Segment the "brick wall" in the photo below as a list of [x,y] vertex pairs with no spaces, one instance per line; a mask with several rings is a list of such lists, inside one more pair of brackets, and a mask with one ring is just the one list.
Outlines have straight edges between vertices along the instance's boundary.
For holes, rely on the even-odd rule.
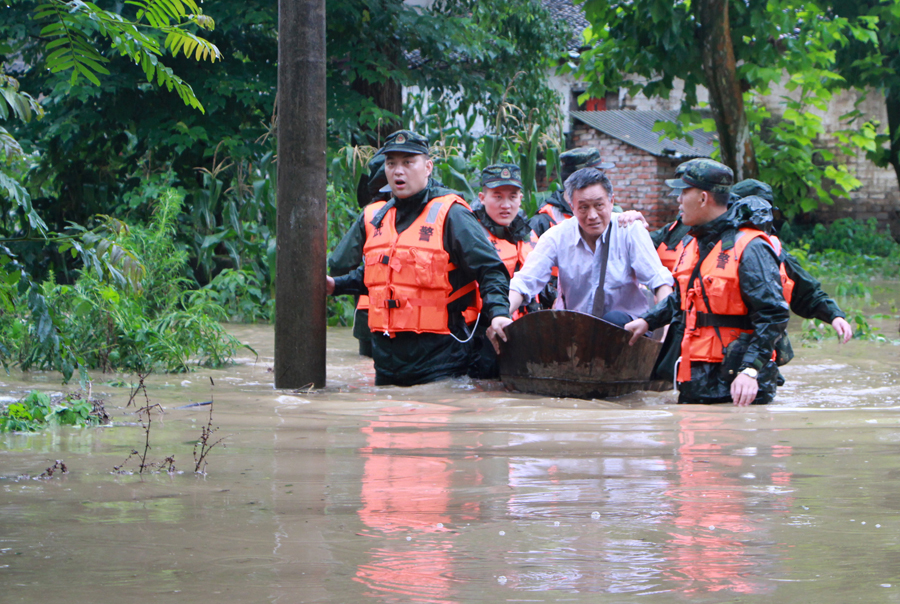
[[[864,150],[853,156],[836,154],[834,163],[846,165],[852,174],[862,182],[861,186],[850,194],[850,200],[837,201],[834,205],[823,205],[811,216],[815,221],[829,223],[838,218],[849,217],[860,219],[876,218],[881,224],[889,224],[895,237],[900,236],[900,216],[897,211],[900,207],[900,190],[896,175],[892,168],[880,168],[867,159]],[[824,112],[812,107],[807,110],[821,117],[825,128],[824,145],[836,152],[834,132],[848,126],[840,117],[854,110],[859,110],[866,120],[872,119],[880,122],[879,132],[886,132],[887,116],[883,93],[870,89],[864,93],[859,91],[844,91],[834,96]],[[798,91],[788,90],[783,84],[773,87],[771,94],[761,100],[774,115],[780,115],[784,109],[783,95],[797,98]]]
[[[827,224],[839,218],[848,217],[859,219],[876,218],[882,224],[889,226],[893,235],[900,240],[900,186],[892,168],[879,168],[867,159],[864,150],[853,156],[836,155],[835,163],[846,164],[853,175],[861,181],[861,187],[851,193],[849,200],[839,201],[832,205],[823,205],[805,219]],[[878,120],[881,125],[879,132],[886,132],[887,117],[883,93],[871,88],[864,93],[859,91],[844,91],[834,96],[824,112],[811,106],[806,110],[821,117],[825,128],[823,145],[834,150],[834,132],[848,127],[839,117],[856,109],[862,113],[864,120]],[[623,91],[620,95],[620,108],[647,110],[679,109],[683,94],[682,86],[678,84],[668,99],[653,98],[649,99],[640,95],[631,98]],[[782,115],[785,105],[783,96],[798,98],[799,90],[788,90],[786,77],[780,84],[773,84],[768,95],[757,99],[775,116]],[[708,95],[702,87],[697,92],[702,96],[701,103]]]
[[615,163],[615,167],[606,171],[613,185],[616,203],[626,210],[640,210],[651,226],[651,230],[658,228],[674,220],[677,214],[677,201],[671,195],[672,189],[665,185],[665,180],[674,177],[675,167],[686,160],[683,158],[675,159],[655,156],[577,121],[572,125],[571,138],[572,147],[591,146],[598,149],[603,160]]

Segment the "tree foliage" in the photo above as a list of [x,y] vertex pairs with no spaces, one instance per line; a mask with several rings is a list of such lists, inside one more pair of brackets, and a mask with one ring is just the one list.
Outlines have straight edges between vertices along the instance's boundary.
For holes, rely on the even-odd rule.
[[[547,73],[562,57],[571,34],[564,23],[554,20],[538,0],[439,0],[425,9],[397,0],[340,0],[327,3],[329,125],[333,139],[340,144],[360,141],[377,145],[379,139],[367,137],[367,132],[384,133],[381,123],[398,124],[403,110],[400,95],[400,87],[414,87],[429,94],[429,103],[445,103],[447,114],[464,116],[476,114],[490,122],[505,101],[527,109],[558,104],[546,82]],[[517,84],[510,95],[507,86],[515,79]]]
[[[79,365],[133,366],[140,344],[157,348],[170,339],[148,340],[165,325],[135,319],[146,310],[133,297],[150,296],[151,271],[135,236],[153,223],[160,198],[173,193],[186,200],[172,223],[173,256],[185,259],[171,275],[179,289],[203,287],[169,307],[174,316],[206,306],[233,320],[266,320],[271,312],[275,245],[275,158],[277,59],[277,2],[206,0],[202,14],[194,0],[97,1],[7,0],[0,28],[0,59],[5,69],[0,85],[1,198],[14,208],[0,215],[0,226],[8,254],[0,254],[0,301],[11,315],[30,316],[2,341],[33,344],[18,350],[0,349],[2,358],[26,365],[59,368],[68,378]],[[396,0],[338,0],[328,2],[329,143],[332,158],[349,140],[377,141],[379,125],[428,118],[397,103],[401,86],[417,87],[452,117],[492,124],[501,107],[533,122],[552,122],[552,113],[542,109],[558,103],[542,79],[570,35],[547,15],[539,2],[445,0],[422,10]],[[329,194],[330,216],[351,215],[356,200]],[[98,327],[78,322],[80,331],[66,330],[66,313],[94,317]],[[117,356],[93,336],[109,334],[122,346]],[[89,351],[79,348],[80,340],[100,343]],[[359,172],[351,169],[347,188],[352,188]]]
[[[835,197],[844,197],[860,183],[843,166],[831,164],[835,153],[822,147],[823,123],[813,110],[824,111],[835,90],[851,84],[837,71],[836,54],[856,40],[872,40],[873,20],[839,17],[822,2],[799,0],[775,0],[759,1],[727,0],[730,35],[742,99],[747,105],[747,126],[761,177],[775,185],[781,206],[791,214],[813,210],[821,203],[832,203]],[[682,135],[685,126],[703,121],[697,112],[699,87],[710,88],[702,51],[705,29],[697,10],[704,3],[663,0],[588,0],[584,6],[592,26],[585,34],[592,49],[582,54],[580,63],[569,67],[591,84],[586,94],[601,96],[621,86],[646,96],[668,98],[683,81],[682,124],[667,129],[668,135]],[[844,132],[838,139],[840,150],[853,153],[859,144],[868,145],[873,136],[871,124],[861,124],[853,135]],[[782,115],[773,115],[758,100],[785,79],[790,95],[784,98]],[[711,95],[721,142],[730,144],[722,135],[722,121],[740,122],[740,118]],[[742,156],[741,150],[734,148],[721,152],[727,162]]]
[[855,35],[848,36],[847,41],[836,50],[836,69],[849,85],[861,88],[871,87],[884,95],[888,121],[887,133],[879,135],[867,148],[869,158],[881,167],[892,166],[900,181],[900,0],[831,0],[829,14],[834,19],[845,19],[849,22],[864,25],[854,31]]

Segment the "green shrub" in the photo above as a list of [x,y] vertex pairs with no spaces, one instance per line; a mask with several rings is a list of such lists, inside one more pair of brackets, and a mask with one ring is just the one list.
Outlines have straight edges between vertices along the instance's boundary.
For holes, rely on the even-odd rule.
[[73,361],[83,368],[147,373],[152,370],[188,371],[194,363],[217,367],[229,362],[241,344],[218,323],[229,316],[216,300],[192,290],[187,251],[176,242],[175,225],[183,199],[177,191],[167,190],[159,198],[151,222],[146,225],[127,225],[106,234],[102,255],[106,256],[110,270],[99,270],[99,266],[84,265],[73,285],[61,285],[49,280],[16,297],[10,311],[11,319],[0,328],[0,341],[5,362],[12,361],[27,370],[33,367],[62,370],[66,381],[71,376]]
[[0,432],[22,432],[37,431],[50,426],[68,425],[73,426],[92,426],[104,423],[107,419],[102,403],[83,398],[75,394],[69,394],[54,401],[45,393],[33,391],[21,400],[11,404],[4,410],[0,412]]

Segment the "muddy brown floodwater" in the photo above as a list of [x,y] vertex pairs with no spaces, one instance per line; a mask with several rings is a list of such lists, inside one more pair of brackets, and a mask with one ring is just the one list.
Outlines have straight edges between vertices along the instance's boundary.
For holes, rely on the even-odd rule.
[[[115,420],[111,427],[0,435],[0,602],[330,602],[338,603],[653,602],[900,602],[900,346],[854,342],[801,350],[784,372],[788,381],[772,406],[676,406],[670,393],[640,393],[610,402],[554,399],[505,392],[496,384],[457,380],[411,388],[374,388],[371,362],[355,355],[356,344],[346,329],[329,331],[328,386],[324,392],[291,392],[272,389],[272,328],[239,326],[233,332],[261,353],[225,370],[150,377],[149,397],[167,410],[151,425],[151,460],[174,455],[180,474],[120,475],[112,472],[145,437],[126,403],[129,390],[113,381],[93,385]],[[227,439],[210,453],[207,476],[193,474],[192,446],[207,421],[209,406],[177,408],[213,398],[215,433]],[[57,374],[16,374],[2,379],[2,395],[16,399],[29,389],[59,390]],[[32,479],[59,458],[70,471],[43,481]]]

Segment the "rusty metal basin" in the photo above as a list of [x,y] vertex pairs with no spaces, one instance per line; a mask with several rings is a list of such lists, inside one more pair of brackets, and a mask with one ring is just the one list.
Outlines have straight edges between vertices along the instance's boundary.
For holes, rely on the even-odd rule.
[[501,380],[513,390],[549,396],[584,398],[602,398],[619,396],[638,390],[663,390],[670,386],[667,382],[649,379],[662,344],[644,336],[633,346],[629,346],[630,332],[588,314],[561,310],[547,310],[528,314],[512,323],[506,330],[508,342],[501,342],[499,361]]

